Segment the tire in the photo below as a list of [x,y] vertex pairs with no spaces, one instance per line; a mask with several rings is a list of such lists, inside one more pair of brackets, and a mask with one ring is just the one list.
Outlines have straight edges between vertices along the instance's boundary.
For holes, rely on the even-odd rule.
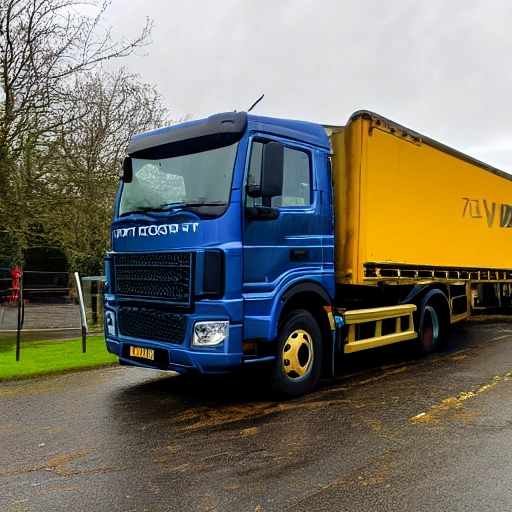
[[320,377],[322,366],[322,342],[320,329],[314,317],[307,310],[296,310],[285,318],[280,328],[276,344],[276,361],[271,376],[272,391],[280,398],[289,398],[303,395],[311,391],[316,385]]
[[434,307],[428,303],[422,308],[419,325],[419,333],[418,337],[420,354],[426,355],[436,351],[439,347],[439,342],[441,331],[441,325],[438,313]]

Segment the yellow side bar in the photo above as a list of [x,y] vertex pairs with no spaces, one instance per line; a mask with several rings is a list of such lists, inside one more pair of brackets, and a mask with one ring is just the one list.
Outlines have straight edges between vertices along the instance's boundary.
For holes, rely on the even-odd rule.
[[[413,314],[417,309],[415,305],[404,305],[358,310],[345,312],[345,323],[349,326],[347,342],[344,346],[344,352],[349,353],[378,347],[401,341],[417,338],[417,334],[414,330]],[[356,325],[369,322],[375,322],[375,327],[374,336],[369,338],[356,339]],[[382,321],[395,317],[395,332],[390,334],[382,335]],[[408,328],[402,332],[401,327],[400,317],[409,316]]]
[[468,318],[471,316],[471,311],[468,307],[468,309],[466,312],[456,315],[452,315],[450,319],[450,323],[452,324]]

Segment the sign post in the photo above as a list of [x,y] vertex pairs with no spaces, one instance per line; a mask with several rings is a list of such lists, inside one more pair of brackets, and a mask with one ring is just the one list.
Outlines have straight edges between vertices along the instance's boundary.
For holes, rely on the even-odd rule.
[[19,361],[20,357],[20,348],[21,332],[23,324],[23,313],[22,309],[23,305],[23,276],[22,271],[18,269],[14,269],[12,272],[12,282],[13,290],[12,295],[17,301],[17,325],[16,348],[16,361]]
[[86,354],[86,348],[87,326],[87,321],[84,300],[79,273],[75,272],[74,274],[76,283],[77,293],[78,293],[79,305],[81,321],[82,345],[82,352]]

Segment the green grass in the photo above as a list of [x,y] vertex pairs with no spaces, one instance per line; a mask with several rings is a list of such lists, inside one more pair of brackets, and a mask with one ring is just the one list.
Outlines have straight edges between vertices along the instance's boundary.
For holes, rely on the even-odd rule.
[[0,381],[12,380],[49,375],[113,364],[117,362],[117,357],[107,352],[103,336],[87,336],[87,352],[82,354],[82,339],[51,341],[20,341],[20,360],[16,362],[16,336],[0,337]]

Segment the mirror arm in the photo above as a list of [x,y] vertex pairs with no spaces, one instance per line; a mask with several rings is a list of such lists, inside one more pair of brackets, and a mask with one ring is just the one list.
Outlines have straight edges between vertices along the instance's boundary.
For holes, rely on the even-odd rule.
[[121,179],[126,183],[131,183],[133,179],[133,170],[132,161],[131,157],[128,156],[124,159],[123,164],[123,174]]

